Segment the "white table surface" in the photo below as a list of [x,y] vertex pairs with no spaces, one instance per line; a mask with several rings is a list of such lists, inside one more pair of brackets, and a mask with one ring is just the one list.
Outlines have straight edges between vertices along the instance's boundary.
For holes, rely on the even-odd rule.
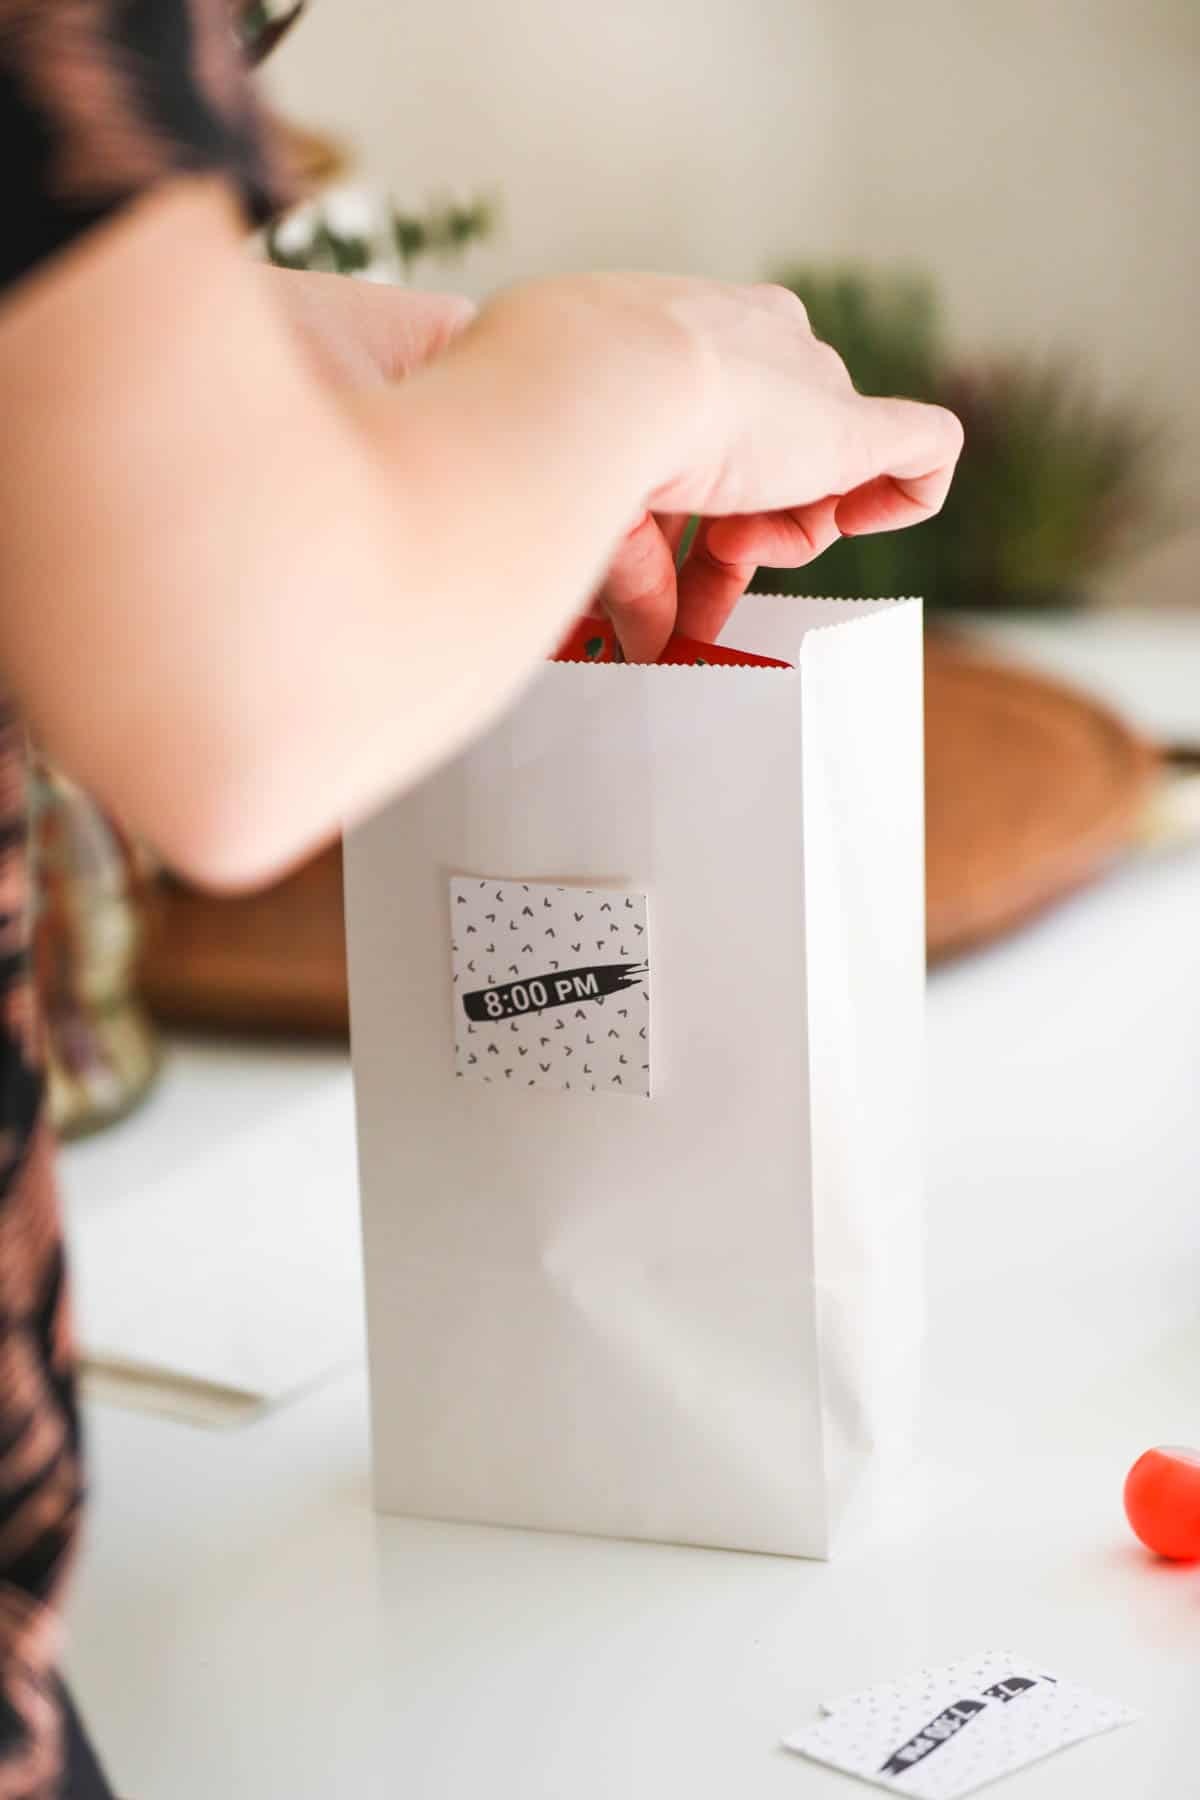
[[[378,1518],[370,1512],[364,1376],[352,1372],[252,1425],[222,1433],[104,1406],[90,1409],[96,1501],[75,1597],[70,1675],[121,1790],[138,1800],[373,1800],[405,1795],[427,1800],[637,1800],[847,1796],[867,1790],[777,1748],[780,1734],[813,1716],[818,1698],[981,1648],[1010,1647],[1144,1710],[1145,1721],[1009,1778],[1013,1798],[1182,1796],[1196,1788],[1195,1707],[1200,1688],[1200,1570],[1147,1559],[1125,1529],[1119,1499],[1125,1468],[1150,1443],[1200,1440],[1200,852],[1133,866],[1011,942],[936,975],[930,986],[930,1327],[926,1447],[946,1470],[942,1496],[923,1523],[829,1565]],[[321,1060],[249,1049],[182,1053],[202,1095],[309,1079]],[[1161,654],[1175,684],[1171,730],[1199,727],[1178,684],[1176,642]],[[108,1139],[113,1154],[149,1155],[136,1118]]]

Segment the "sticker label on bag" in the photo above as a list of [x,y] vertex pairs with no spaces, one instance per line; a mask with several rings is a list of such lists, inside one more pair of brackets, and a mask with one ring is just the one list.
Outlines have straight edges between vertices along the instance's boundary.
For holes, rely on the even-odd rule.
[[531,1088],[649,1097],[650,1091],[649,951],[646,895],[621,889],[597,889],[495,878],[452,877],[449,887],[456,1074],[459,1079],[525,1090]]

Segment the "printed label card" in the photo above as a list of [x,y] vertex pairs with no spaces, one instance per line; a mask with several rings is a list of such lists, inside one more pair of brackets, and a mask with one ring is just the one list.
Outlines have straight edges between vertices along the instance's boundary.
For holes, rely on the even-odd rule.
[[1070,1744],[1134,1721],[1137,1715],[1128,1708],[1044,1672],[1038,1665],[1010,1652],[988,1652],[939,1669],[922,1669],[907,1679],[881,1684],[824,1704],[825,1719],[784,1740],[788,1748],[883,1787],[924,1800],[953,1800]]
[[452,952],[456,1074],[459,1078],[503,1087],[650,1096],[649,950],[646,895],[619,889],[597,889],[497,878],[453,877],[449,896]]

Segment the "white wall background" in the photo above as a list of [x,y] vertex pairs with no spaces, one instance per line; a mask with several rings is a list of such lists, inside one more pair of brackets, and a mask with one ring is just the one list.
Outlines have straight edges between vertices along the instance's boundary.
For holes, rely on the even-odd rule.
[[[365,174],[414,206],[439,189],[499,188],[507,212],[503,237],[450,278],[476,293],[509,278],[570,267],[634,266],[753,278],[790,256],[846,257],[927,267],[939,278],[954,339],[981,347],[1071,345],[1113,386],[1141,391],[1168,413],[1178,435],[1178,484],[1200,520],[1200,205],[1200,4],[1192,0],[756,0],[312,0],[312,10],[278,54],[271,85],[296,119],[333,128],[360,147]],[[1200,599],[1200,530],[1192,529],[1111,584],[1115,598]]]

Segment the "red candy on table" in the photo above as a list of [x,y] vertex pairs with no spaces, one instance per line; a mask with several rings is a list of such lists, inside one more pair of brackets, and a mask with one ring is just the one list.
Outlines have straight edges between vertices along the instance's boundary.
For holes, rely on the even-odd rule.
[[1174,1560],[1200,1560],[1200,1451],[1181,1447],[1159,1447],[1147,1451],[1133,1464],[1124,1486],[1125,1511],[1131,1527],[1143,1544],[1159,1555]]

